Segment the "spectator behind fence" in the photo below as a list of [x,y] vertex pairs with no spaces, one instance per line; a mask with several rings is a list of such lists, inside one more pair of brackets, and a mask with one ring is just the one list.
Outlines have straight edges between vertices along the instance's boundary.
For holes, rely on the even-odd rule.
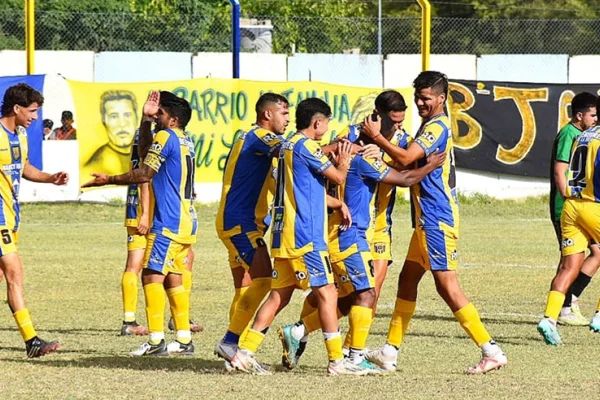
[[52,134],[52,128],[54,124],[52,120],[50,119],[44,119],[43,122],[43,140],[48,140],[50,135]]
[[63,111],[61,116],[61,120],[62,126],[54,130],[52,134],[48,138],[48,140],[76,140],[76,129],[72,125],[74,121],[73,119],[73,115],[71,111]]

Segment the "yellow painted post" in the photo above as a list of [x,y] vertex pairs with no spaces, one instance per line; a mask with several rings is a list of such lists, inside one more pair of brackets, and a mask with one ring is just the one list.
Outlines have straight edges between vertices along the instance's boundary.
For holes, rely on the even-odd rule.
[[429,0],[416,0],[420,6],[422,11],[421,16],[422,16],[421,23],[421,43],[422,65],[422,71],[429,70],[429,65],[431,37],[431,6]]
[[25,0],[25,42],[27,66],[27,74],[30,75],[34,74],[34,63],[35,41],[35,0]]

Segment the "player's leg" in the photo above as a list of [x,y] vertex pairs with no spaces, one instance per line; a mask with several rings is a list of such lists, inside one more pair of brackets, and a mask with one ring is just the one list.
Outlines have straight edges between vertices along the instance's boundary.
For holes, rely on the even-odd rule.
[[[191,303],[192,276],[193,265],[195,258],[195,253],[192,246],[190,246],[188,252],[187,256],[184,261],[185,261],[185,268],[182,274],[182,283],[185,291]],[[189,322],[190,326],[191,333],[196,333],[204,331],[203,327],[191,320],[191,317]],[[169,331],[175,331],[175,326],[173,317],[171,317],[168,324]]]
[[240,297],[237,303],[229,324],[228,330],[222,340],[217,345],[215,352],[220,356],[226,359],[230,359],[237,349],[240,337],[249,324],[265,296],[268,294],[271,287],[271,281],[272,269],[270,257],[265,243],[259,232],[247,233],[249,234],[237,235],[231,238],[231,242],[235,245],[245,262],[250,266],[249,271],[252,280],[250,285],[246,291]]
[[578,300],[581,295],[590,282],[592,278],[596,273],[600,266],[600,249],[596,243],[594,243],[589,246],[590,253],[584,261],[580,272],[572,285],[571,284],[570,292],[572,296],[572,303],[571,308],[572,312],[578,316],[580,321],[585,322],[586,326],[589,320],[581,313]]
[[0,243],[0,268],[5,276],[7,287],[7,296],[8,304],[12,313],[20,333],[25,343],[28,358],[35,358],[56,351],[61,347],[57,341],[47,342],[38,337],[34,327],[28,310],[25,305],[23,285],[23,273],[21,261],[16,249],[15,238],[11,231],[11,243]]
[[386,232],[375,233],[375,238],[371,247],[371,251],[373,258],[373,263],[375,278],[375,282],[376,300],[373,309],[373,313],[375,316],[378,301],[380,297],[382,287],[388,272],[389,267],[392,263],[391,244],[391,234]]
[[136,322],[136,317],[138,293],[138,286],[139,274],[142,269],[142,265],[146,246],[146,239],[144,235],[137,235],[135,228],[127,227],[127,257],[125,269],[122,275],[121,287],[122,291],[123,311],[123,323],[121,329],[121,336],[134,335],[148,335],[147,329]]

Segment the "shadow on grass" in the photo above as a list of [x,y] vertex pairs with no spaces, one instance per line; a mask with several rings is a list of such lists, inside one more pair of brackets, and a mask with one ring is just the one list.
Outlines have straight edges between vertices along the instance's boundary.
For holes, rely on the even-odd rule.
[[[512,318],[508,315],[505,319],[500,316],[486,317],[485,316],[480,319],[484,322],[497,324],[520,325],[528,325],[537,326],[539,320],[530,319],[530,320],[519,318]],[[444,316],[433,314],[415,314],[413,317],[414,320],[431,321],[437,321],[456,322],[455,316],[445,315]],[[376,318],[391,319],[392,315],[391,313],[378,313]]]
[[[99,334],[106,335],[106,333],[114,333],[116,337],[121,335],[118,329],[112,329],[90,328],[61,328],[57,329],[39,329],[40,332],[56,333],[61,334],[78,334],[82,333]],[[4,327],[0,328],[0,332],[18,332],[18,329],[13,327],[8,328]]]
[[[66,348],[62,347],[58,350],[57,354],[78,354],[91,355],[99,353],[99,351],[93,350],[73,350]],[[23,347],[0,346],[0,355],[2,351],[8,351],[23,352],[25,355],[25,345],[21,346]],[[5,361],[11,361],[9,360],[2,360]]]
[[[100,368],[112,370],[119,369],[126,369],[142,371],[189,371],[206,374],[225,374],[226,372],[222,361],[208,360],[192,357],[144,357],[140,358],[125,356],[110,356],[90,357],[73,360],[53,360],[51,355],[43,359],[43,365],[59,368]],[[26,363],[31,363],[31,360],[26,359],[20,360],[10,359],[3,362]]]

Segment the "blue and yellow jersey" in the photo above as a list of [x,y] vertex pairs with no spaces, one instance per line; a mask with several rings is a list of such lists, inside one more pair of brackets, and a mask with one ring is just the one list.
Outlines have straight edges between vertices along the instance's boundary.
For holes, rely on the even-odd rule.
[[[359,250],[364,251],[368,251],[369,249],[358,249],[355,245],[359,242],[358,237],[364,238],[365,243],[369,242],[371,237],[375,220],[375,200],[378,183],[382,181],[390,172],[390,167],[381,160],[373,159],[365,159],[360,155],[356,155],[352,159],[346,180],[342,188],[344,202],[348,207],[352,220],[352,225],[345,231],[338,230],[337,234],[338,238],[337,243],[339,248],[330,248],[331,252],[337,254],[343,253],[347,256]],[[330,236],[336,227],[330,225]]]
[[0,175],[0,226],[8,228],[17,233],[20,223],[19,189],[24,166],[28,158],[28,147],[27,134],[24,128],[20,126],[16,126],[16,131],[12,132],[2,125],[3,133],[0,137],[0,167],[2,171]]
[[260,127],[256,127],[244,134],[235,142],[228,156],[224,172],[222,192],[216,223],[217,232],[220,238],[227,238],[243,232],[259,231],[263,233],[267,229],[266,220],[271,202],[274,184],[273,177],[272,156],[280,147],[284,138]]
[[600,168],[595,167],[600,164],[600,155],[598,150],[600,146],[600,125],[589,129],[584,132],[577,138],[573,144],[571,158],[567,175],[567,198],[578,198],[595,202],[600,202]]
[[198,223],[193,204],[195,165],[195,155],[194,144],[187,134],[180,129],[165,129],[156,133],[144,163],[156,172],[152,180],[152,186],[155,202],[151,233],[159,234],[167,237],[178,243],[187,244],[195,243]]
[[[140,201],[140,192],[138,184],[130,184],[127,189],[125,227],[137,227],[142,213],[142,205]],[[141,161],[139,154],[139,130],[136,130],[132,147],[130,161],[130,172],[140,167]],[[152,212],[154,205],[152,190],[150,186],[149,190],[150,194],[149,209],[149,220],[151,221],[153,217]]]
[[349,125],[349,126],[340,131],[337,135],[336,138],[347,138],[349,141],[354,142],[357,140],[360,135],[360,126],[358,125]]
[[325,179],[322,172],[333,166],[319,146],[316,141],[306,138],[302,133],[298,133],[283,143],[280,151],[277,170],[277,178],[273,213],[272,236],[272,256],[279,258],[295,258],[312,251],[327,251],[327,216]]
[[426,157],[437,150],[439,152],[446,152],[447,156],[443,165],[430,173],[420,182],[411,187],[411,202],[413,218],[413,225],[426,229],[449,229],[457,235],[459,222],[458,209],[458,203],[455,185],[455,163],[452,136],[449,119],[445,114],[441,114],[424,121],[415,137],[414,142],[424,150],[425,157],[417,161],[417,167],[423,167],[427,162]]
[[[381,182],[377,188],[375,203],[375,216],[374,231],[390,233],[392,225],[392,214],[396,196],[396,187],[397,186]],[[407,149],[413,139],[403,130],[398,130],[390,140],[391,143],[405,149]],[[394,161],[384,152],[383,161],[389,165],[393,165]]]

